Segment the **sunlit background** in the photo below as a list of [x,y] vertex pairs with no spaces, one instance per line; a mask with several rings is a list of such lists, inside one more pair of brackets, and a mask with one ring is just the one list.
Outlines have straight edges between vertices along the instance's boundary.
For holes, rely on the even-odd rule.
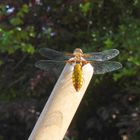
[[103,75],[94,75],[91,82],[72,122],[67,132],[64,140],[140,140],[140,56],[140,0],[54,0],[0,0],[0,140],[26,140],[29,136],[55,84],[55,83],[59,76],[59,71],[56,66],[50,71],[43,71],[38,69],[34,66],[35,62],[42,58],[38,52],[40,48],[45,47],[57,50],[63,52],[72,52],[76,47],[81,48],[84,52],[101,51],[114,48],[118,49],[121,53],[115,59],[123,64],[123,68],[117,71]]

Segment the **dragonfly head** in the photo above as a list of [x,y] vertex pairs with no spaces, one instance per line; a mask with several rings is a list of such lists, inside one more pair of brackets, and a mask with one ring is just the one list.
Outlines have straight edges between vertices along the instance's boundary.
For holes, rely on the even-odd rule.
[[77,48],[74,50],[74,54],[83,54],[83,51],[79,48]]

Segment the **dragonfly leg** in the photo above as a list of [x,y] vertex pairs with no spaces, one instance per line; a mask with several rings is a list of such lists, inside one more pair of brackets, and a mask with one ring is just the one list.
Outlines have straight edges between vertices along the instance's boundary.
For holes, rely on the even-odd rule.
[[67,60],[64,62],[71,64],[75,63],[77,61],[73,60]]
[[83,66],[89,63],[90,62],[82,60],[82,66]]
[[84,59],[85,58],[88,58],[93,57],[89,54],[83,54]]

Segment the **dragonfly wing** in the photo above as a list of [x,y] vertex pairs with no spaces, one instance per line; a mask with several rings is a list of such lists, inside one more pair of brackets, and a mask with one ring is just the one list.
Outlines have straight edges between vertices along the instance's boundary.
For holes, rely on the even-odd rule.
[[92,62],[91,63],[92,67],[93,65],[94,70],[94,74],[103,74],[117,70],[121,68],[122,68],[122,64],[118,62],[114,61],[110,61],[100,62],[94,61]]
[[109,60],[115,57],[119,54],[119,50],[115,49],[109,49],[111,50],[107,50],[100,52],[96,52],[86,53],[87,57],[88,56],[86,60],[93,61],[91,60],[100,61],[104,61]]
[[36,62],[35,65],[36,67],[41,69],[44,70],[52,70],[54,68],[58,68],[56,69],[62,70],[65,64],[64,61],[60,61],[46,60],[40,60]]
[[53,60],[67,60],[71,57],[66,56],[64,53],[48,48],[41,48],[39,51],[40,54],[48,59]]

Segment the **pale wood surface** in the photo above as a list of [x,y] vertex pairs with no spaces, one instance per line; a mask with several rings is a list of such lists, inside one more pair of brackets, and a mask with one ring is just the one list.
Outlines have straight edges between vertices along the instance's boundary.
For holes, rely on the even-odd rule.
[[69,65],[71,64],[66,64],[49,98],[37,122],[28,140],[63,140],[63,138],[77,109],[83,97],[91,79],[93,74],[93,67],[89,64],[83,66],[83,73],[84,81],[82,87],[79,92],[78,91],[77,93],[72,84],[72,72],[73,66]]

